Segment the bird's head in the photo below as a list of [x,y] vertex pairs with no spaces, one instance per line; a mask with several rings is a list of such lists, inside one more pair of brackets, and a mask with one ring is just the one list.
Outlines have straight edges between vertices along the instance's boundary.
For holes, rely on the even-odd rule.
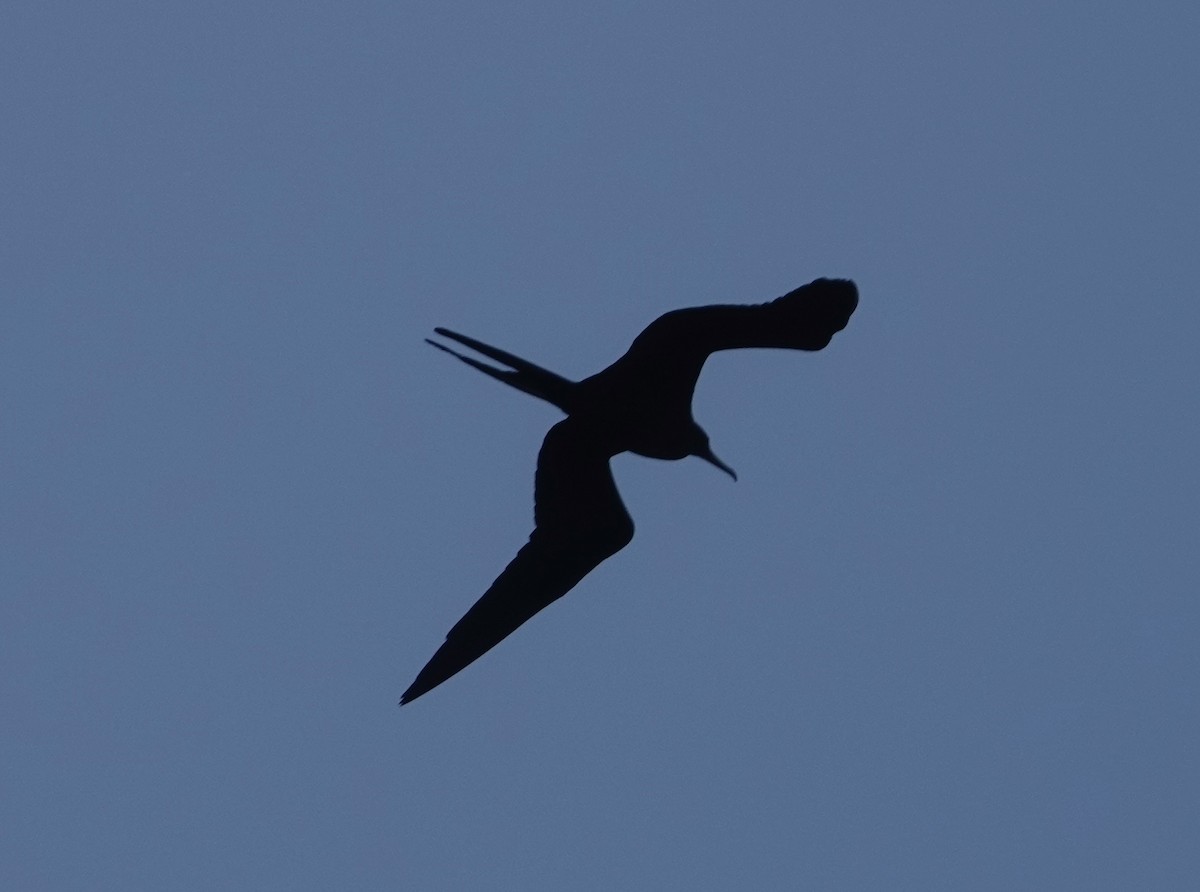
[[691,454],[708,462],[731,476],[736,482],[737,476],[735,471],[716,456],[711,448],[708,435],[704,430],[695,424],[694,428],[695,432],[692,445]]

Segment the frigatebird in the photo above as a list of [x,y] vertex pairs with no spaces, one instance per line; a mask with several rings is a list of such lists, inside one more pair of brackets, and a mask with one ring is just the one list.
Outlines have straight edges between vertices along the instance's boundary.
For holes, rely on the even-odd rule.
[[549,430],[539,453],[535,477],[535,527],[527,542],[482,597],[461,618],[403,695],[401,705],[413,701],[472,663],[542,609],[571,590],[584,576],[631,541],[635,527],[617,491],[609,462],[622,451],[670,461],[696,455],[737,479],[734,471],[713,453],[707,433],[692,419],[692,395],[704,362],[714,351],[739,348],[783,348],[813,351],[822,349],[846,325],[858,302],[857,288],[851,281],[820,278],[771,302],[754,305],[713,305],[681,309],[661,315],[638,335],[626,353],[606,369],[581,381],[572,381],[504,351],[442,327],[434,332],[508,367],[494,367],[428,338],[426,342],[495,378],[558,407],[568,416]]

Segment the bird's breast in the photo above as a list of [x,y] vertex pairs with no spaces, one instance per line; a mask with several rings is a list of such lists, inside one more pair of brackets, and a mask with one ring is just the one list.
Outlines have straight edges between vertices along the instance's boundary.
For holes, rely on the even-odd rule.
[[674,418],[666,413],[650,413],[634,411],[610,411],[587,419],[598,440],[606,443],[606,450],[611,454],[627,451],[647,457],[668,460],[682,459],[691,453],[691,434],[695,424],[690,417]]

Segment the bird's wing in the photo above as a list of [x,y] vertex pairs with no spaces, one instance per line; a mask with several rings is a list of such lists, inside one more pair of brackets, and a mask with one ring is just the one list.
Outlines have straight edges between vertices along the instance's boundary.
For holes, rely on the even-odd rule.
[[714,305],[680,309],[660,316],[638,335],[625,355],[614,364],[628,376],[644,376],[646,381],[671,375],[679,385],[686,378],[693,386],[707,356],[718,350],[755,347],[819,350],[826,346],[835,334],[845,327],[858,302],[856,285],[850,280],[818,279],[770,302],[753,305]]
[[587,573],[626,545],[633,536],[633,523],[621,500],[609,466],[609,456],[598,446],[582,424],[569,418],[554,426],[547,434],[539,454],[535,484],[535,528],[529,540],[481,598],[448,633],[447,638],[402,697],[402,705],[423,694],[469,665],[543,608],[572,589]]

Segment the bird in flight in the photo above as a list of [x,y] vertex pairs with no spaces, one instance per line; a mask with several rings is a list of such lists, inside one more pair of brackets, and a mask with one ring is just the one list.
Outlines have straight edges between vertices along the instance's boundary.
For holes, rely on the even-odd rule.
[[631,541],[635,527],[617,491],[609,462],[622,451],[670,461],[696,455],[737,479],[734,471],[713,453],[707,433],[692,419],[692,395],[704,361],[715,351],[740,348],[822,349],[846,325],[858,302],[857,288],[852,281],[821,278],[768,303],[753,305],[715,305],[681,309],[661,315],[638,335],[626,353],[606,369],[582,381],[572,381],[504,351],[442,327],[435,333],[503,365],[495,367],[428,338],[428,343],[495,378],[558,407],[568,416],[549,429],[539,453],[535,477],[535,527],[527,542],[491,586],[448,633],[446,639],[402,696],[401,705],[411,702],[468,666],[542,609],[571,590],[588,573]]

